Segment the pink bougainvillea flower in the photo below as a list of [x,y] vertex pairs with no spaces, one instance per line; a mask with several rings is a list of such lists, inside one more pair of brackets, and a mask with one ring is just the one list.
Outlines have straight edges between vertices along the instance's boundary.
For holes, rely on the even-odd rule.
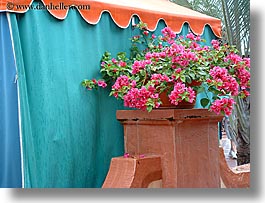
[[129,153],[124,153],[123,157],[125,158],[129,158],[130,157]]
[[107,87],[107,86],[106,82],[102,80],[98,80],[98,86],[103,87],[103,88]]
[[120,61],[119,64],[119,66],[124,67],[126,67],[127,63],[123,61]]
[[120,75],[122,76],[118,77],[116,81],[112,87],[112,89],[117,90],[121,89],[123,86],[129,86],[130,82],[130,81],[129,77],[125,75]]
[[92,82],[95,84],[97,84],[97,80],[96,79],[92,79]]
[[164,37],[164,41],[166,41],[170,44],[174,43],[174,39],[176,38],[176,34],[174,33],[170,27],[166,27],[160,31],[162,32],[162,33]]
[[217,83],[221,83],[217,86],[218,90],[222,91],[222,90],[226,93],[231,93],[232,96],[234,96],[238,95],[239,86],[235,78],[228,74],[228,70],[226,68],[222,68],[218,66],[215,66],[214,68],[210,70],[209,74],[212,76],[213,80],[219,82]]
[[[190,87],[186,87],[184,83],[179,83],[181,82],[174,84],[174,88],[172,92],[170,93],[169,98],[171,103],[178,106],[179,102],[183,101],[183,96],[188,98],[188,102],[192,103],[195,100],[196,96],[195,91]],[[186,97],[185,95],[186,93]]]
[[211,43],[214,49],[218,50],[220,48],[220,44],[219,44],[218,40],[212,40]]
[[195,37],[193,33],[188,33],[186,36],[186,38],[193,40],[195,40]]
[[148,31],[144,31],[143,34],[147,36],[148,36],[149,32]]
[[200,41],[201,40],[201,36],[199,35],[198,34],[195,38],[196,41]]
[[112,58],[112,61],[115,65],[117,62],[118,61],[114,58]]
[[228,116],[231,115],[233,107],[233,104],[235,104],[235,102],[233,98],[221,98],[223,99],[218,99],[213,102],[210,108],[210,111],[212,111],[219,115],[222,111],[223,112]]

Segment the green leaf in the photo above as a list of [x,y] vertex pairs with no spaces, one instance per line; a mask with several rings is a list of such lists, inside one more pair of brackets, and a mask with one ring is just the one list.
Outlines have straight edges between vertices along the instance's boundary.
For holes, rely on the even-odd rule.
[[185,77],[186,82],[190,84],[192,81],[191,77],[187,75]]
[[138,75],[133,79],[138,82],[140,79],[140,77]]
[[141,76],[145,76],[146,74],[144,70],[141,70],[140,73]]
[[195,74],[191,72],[190,71],[189,75],[194,81],[195,78]]
[[220,97],[216,95],[215,95],[211,98],[214,100],[220,99]]
[[152,106],[147,106],[147,111],[150,112],[152,111]]
[[198,71],[198,73],[201,75],[205,75],[203,76],[207,75],[207,73],[202,71]]
[[81,82],[82,86],[86,86],[86,80],[84,80]]
[[221,94],[223,93],[215,88],[216,87],[210,86],[208,89],[209,91],[216,95]]
[[186,81],[186,79],[185,75],[181,75],[180,78],[181,81],[185,83]]
[[206,98],[202,98],[200,101],[201,106],[205,107],[209,104],[210,100]]
[[235,69],[234,68],[230,68],[232,69],[229,69],[229,73],[234,74],[235,73]]

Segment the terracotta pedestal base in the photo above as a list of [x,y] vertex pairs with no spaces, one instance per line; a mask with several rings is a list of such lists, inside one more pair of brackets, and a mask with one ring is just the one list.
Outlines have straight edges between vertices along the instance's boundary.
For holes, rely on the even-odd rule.
[[124,125],[125,151],[131,155],[148,154],[153,154],[161,157],[162,171],[162,188],[220,188],[220,182],[219,157],[218,132],[218,122],[222,120],[222,115],[218,116],[206,109],[157,109],[149,113],[138,110],[125,110],[117,111],[117,119]]
[[150,183],[157,180],[161,179],[162,177],[161,159],[157,156],[147,156],[143,158],[132,158],[116,157],[111,160],[111,164],[106,178],[102,187],[103,188],[147,188]]
[[220,167],[220,175],[226,188],[249,188],[250,186],[250,163],[248,164],[241,165],[231,169],[228,166],[224,155],[224,151],[222,147],[219,147]]

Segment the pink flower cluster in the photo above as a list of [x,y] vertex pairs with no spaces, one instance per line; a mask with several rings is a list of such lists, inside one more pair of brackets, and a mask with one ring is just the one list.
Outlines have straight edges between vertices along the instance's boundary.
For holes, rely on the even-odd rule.
[[90,80],[96,85],[98,85],[98,86],[103,88],[107,87],[107,85],[104,80],[98,80],[98,81],[95,79]]
[[[243,67],[239,67],[241,68],[237,68],[236,72],[237,76],[240,81],[240,86],[242,90],[246,90],[245,89],[250,87],[249,83],[250,79],[250,72],[249,72]],[[248,96],[247,94],[246,96]]]
[[145,69],[145,67],[147,64],[151,64],[151,60],[147,60],[139,61],[136,60],[136,62],[135,60],[132,66],[132,74],[138,74],[136,73],[140,72],[141,69]]
[[218,66],[216,66],[212,69],[211,69],[209,73],[216,82],[221,84],[222,85],[218,85],[218,90],[222,91],[223,90],[227,93],[231,92],[231,95],[234,96],[238,95],[239,86],[235,78],[228,74],[228,72],[226,68],[222,68]]
[[250,67],[250,58],[243,58],[244,63],[249,69]]
[[167,51],[167,55],[170,57],[175,56],[178,54],[183,54],[185,50],[185,47],[183,45],[175,43],[173,43]]
[[212,40],[211,43],[214,49],[218,50],[220,47],[220,43],[216,40]]
[[83,85],[85,86],[87,90],[92,90],[94,88],[100,87],[104,88],[108,86],[107,85],[105,81],[104,80],[100,80],[93,79],[89,80],[85,80]]
[[234,102],[233,98],[221,98],[223,99],[218,99],[213,102],[210,108],[210,111],[212,111],[219,115],[221,113],[219,112],[224,112],[227,116],[231,115],[233,107],[233,104],[235,104],[235,100]]
[[161,83],[162,82],[170,82],[171,80],[167,75],[157,74],[152,74],[151,79],[152,80],[156,83],[154,84],[157,85]]
[[239,64],[242,60],[242,58],[238,55],[234,53],[229,53],[231,54],[227,55],[226,59],[225,57],[224,60],[225,62],[230,61],[228,60],[232,61],[233,64]]
[[194,41],[195,40],[196,41],[200,41],[201,39],[200,35],[195,36],[193,33],[189,33],[186,35],[186,39],[187,38]]
[[185,49],[185,47],[183,45],[175,43],[172,43],[171,46],[164,50],[165,53],[167,57],[171,57],[172,65],[173,68],[176,68],[176,65],[181,65],[179,66],[185,67],[189,65],[190,61],[198,61],[198,59],[195,53],[191,51],[193,50],[191,49]]
[[161,30],[161,31],[163,35],[163,40],[169,42],[167,43],[171,44],[173,43],[176,36],[176,34],[172,31],[170,27],[165,27],[165,28]]
[[146,110],[147,106],[147,102],[151,100],[150,99],[154,101],[154,104],[155,108],[158,108],[160,104],[158,101],[159,94],[155,93],[155,88],[151,86],[147,89],[146,88],[144,85],[141,89],[135,88],[131,88],[128,92],[124,97],[124,106],[128,107],[137,108],[142,110]]
[[102,87],[103,88],[107,87],[107,86],[106,82],[102,80],[98,80],[98,83],[97,81],[98,86]]
[[153,63],[149,60],[152,59],[156,59],[153,61],[158,61],[159,58],[165,58],[167,55],[165,51],[160,51],[162,52],[156,52],[150,53],[152,52],[147,52],[145,55],[145,57],[147,61],[146,60],[147,64]]
[[[238,55],[234,53],[230,53],[224,60],[226,62],[231,61],[234,65],[235,63],[235,73],[237,77],[240,82],[240,86],[242,90],[244,90],[250,86],[249,84],[250,78],[251,75],[249,71],[246,70],[245,66],[249,68],[250,68],[250,60],[249,58],[245,58],[243,59]],[[248,96],[248,92],[247,95],[245,96]]]
[[119,64],[120,67],[126,67],[127,63],[123,61],[120,61]]
[[128,86],[130,84],[130,80],[128,76],[124,75],[123,75],[119,77],[118,77],[113,86],[112,85],[112,89],[117,90],[121,89],[123,86]]
[[131,80],[128,76],[124,75],[123,75],[119,77],[118,77],[113,86],[112,85],[112,89],[114,92],[114,97],[118,98],[118,93],[123,91],[123,88],[126,87],[134,87],[136,86],[136,82],[135,80]]
[[194,53],[190,51],[185,51],[183,52],[182,53],[182,54],[172,57],[172,63],[178,64],[183,67],[185,67],[189,65],[190,61],[197,61],[198,59],[195,53]]
[[169,98],[171,103],[175,105],[178,105],[179,102],[183,101],[183,95],[184,97],[186,93],[190,103],[192,103],[195,99],[196,98],[195,91],[190,87],[186,87],[185,84],[179,82],[174,85],[174,88],[172,92],[170,93]]

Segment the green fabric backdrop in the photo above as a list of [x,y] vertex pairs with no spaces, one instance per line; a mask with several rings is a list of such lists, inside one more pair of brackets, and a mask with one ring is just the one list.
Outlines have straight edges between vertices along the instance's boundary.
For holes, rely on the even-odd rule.
[[[15,47],[16,58],[19,74],[19,85],[20,91],[23,146],[25,188],[36,187],[89,187],[101,187],[107,173],[110,161],[112,157],[124,155],[123,132],[122,127],[115,117],[117,109],[123,109],[123,104],[108,96],[108,90],[92,91],[88,92],[80,84],[84,78],[99,78],[99,61],[105,50],[115,53],[122,50],[129,51],[130,43],[128,39],[133,35],[131,27],[124,29],[117,27],[107,12],[103,14],[100,21],[97,25],[91,25],[85,22],[76,10],[69,10],[66,20],[59,20],[50,15],[47,11],[35,10],[30,10],[25,14],[11,14],[11,21]],[[159,30],[164,26],[164,22],[159,22]],[[189,30],[185,25],[183,31]],[[207,31],[212,37],[211,31]]]

